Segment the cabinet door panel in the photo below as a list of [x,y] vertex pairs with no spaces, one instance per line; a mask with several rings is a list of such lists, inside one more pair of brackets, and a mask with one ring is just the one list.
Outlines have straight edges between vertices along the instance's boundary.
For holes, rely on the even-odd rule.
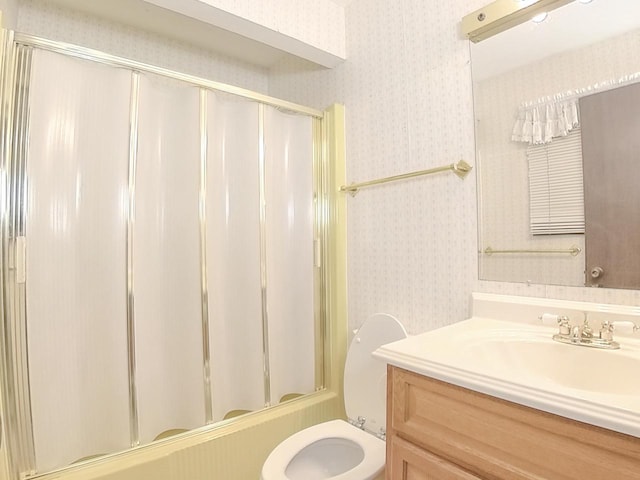
[[412,444],[407,442],[396,436],[391,438],[391,458],[388,479],[415,480],[480,480],[480,478],[441,458],[417,447]]
[[640,439],[537,410],[446,383],[391,366],[388,376],[389,386],[391,390],[388,414],[388,435],[396,435],[466,469],[484,478],[518,480],[552,479],[557,480],[640,480]]

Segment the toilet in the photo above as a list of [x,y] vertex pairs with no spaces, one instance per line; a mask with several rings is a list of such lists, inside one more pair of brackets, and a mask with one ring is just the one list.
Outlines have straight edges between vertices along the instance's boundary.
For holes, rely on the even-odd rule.
[[381,345],[405,338],[406,332],[403,326],[391,315],[380,313],[369,318],[356,333],[349,348],[345,365],[344,380],[345,408],[349,421],[333,420],[307,428],[285,439],[269,455],[262,468],[261,480],[371,480],[384,478],[385,451],[384,431],[386,423],[386,364],[370,355]]

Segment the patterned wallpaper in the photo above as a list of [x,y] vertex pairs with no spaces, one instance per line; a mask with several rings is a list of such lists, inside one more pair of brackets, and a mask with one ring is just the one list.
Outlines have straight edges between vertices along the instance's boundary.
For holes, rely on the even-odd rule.
[[[468,42],[459,34],[459,22],[464,15],[489,3],[484,0],[354,0],[346,10],[347,48],[348,58],[344,65],[332,70],[322,70],[302,61],[286,60],[270,71],[270,94],[321,108],[335,101],[345,103],[347,112],[347,169],[349,181],[362,181],[450,163],[463,158],[475,166],[473,105]],[[478,232],[475,175],[477,169],[464,182],[452,175],[443,174],[364,190],[348,201],[348,246],[349,324],[355,329],[371,314],[382,311],[396,315],[412,334],[465,319],[470,313],[470,295],[472,291],[624,304],[640,304],[640,291],[535,285],[478,280],[477,237]]]
[[268,90],[268,70],[200,48],[135,29],[90,15],[65,9],[51,4],[43,0],[20,0],[17,27],[18,31],[96,49],[104,52],[198,76],[264,93]]
[[18,0],[0,0],[0,10],[2,13],[2,24],[3,28],[11,29],[15,29],[17,20],[18,10]]
[[[463,15],[482,6],[485,1],[355,0],[346,8],[347,62],[331,71],[319,69],[304,61],[286,60],[270,71],[270,94],[322,108],[336,101],[346,104],[347,122],[347,173],[349,182],[366,180],[449,164],[464,159],[474,165],[473,113],[468,44],[459,34],[458,25]],[[363,190],[348,201],[348,294],[350,327],[355,328],[374,312],[386,312],[397,316],[412,334],[463,319],[469,315],[470,292],[474,290],[477,276],[476,207],[475,172],[463,180],[451,174],[445,173]]]

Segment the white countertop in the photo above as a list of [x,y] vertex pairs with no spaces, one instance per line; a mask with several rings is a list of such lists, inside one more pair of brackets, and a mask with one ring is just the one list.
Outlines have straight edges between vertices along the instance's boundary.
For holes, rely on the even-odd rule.
[[640,340],[630,337],[618,338],[622,346],[619,350],[602,350],[580,346],[561,344],[550,339],[558,329],[533,323],[507,321],[473,316],[468,320],[382,346],[374,352],[374,356],[392,365],[456,385],[551,413],[634,436],[640,438]]

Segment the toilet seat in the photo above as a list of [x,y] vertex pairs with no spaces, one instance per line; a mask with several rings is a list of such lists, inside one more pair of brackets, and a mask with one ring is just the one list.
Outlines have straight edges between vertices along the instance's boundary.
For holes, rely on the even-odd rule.
[[[364,430],[343,420],[333,420],[304,429],[284,440],[270,453],[262,468],[262,480],[304,480],[315,479],[338,480],[371,480],[379,478],[384,471],[386,443],[377,436],[385,428],[386,406],[386,364],[372,356],[372,352],[382,345],[405,338],[407,334],[403,326],[389,314],[376,314],[369,318],[356,333],[347,353],[344,376],[344,396],[347,415],[352,421],[364,417]],[[340,454],[336,454],[336,447],[341,449]],[[288,468],[292,478],[286,475]],[[333,472],[345,472],[334,475]]]
[[364,458],[358,465],[342,474],[328,478],[332,480],[359,480],[373,478],[382,471],[384,467],[385,451],[386,445],[384,441],[349,424],[343,420],[332,420],[302,430],[284,440],[269,454],[269,461],[264,464],[262,475],[263,479],[285,479],[283,475],[289,464],[297,454],[314,443],[324,439],[335,438],[350,441],[360,446],[364,453]]

